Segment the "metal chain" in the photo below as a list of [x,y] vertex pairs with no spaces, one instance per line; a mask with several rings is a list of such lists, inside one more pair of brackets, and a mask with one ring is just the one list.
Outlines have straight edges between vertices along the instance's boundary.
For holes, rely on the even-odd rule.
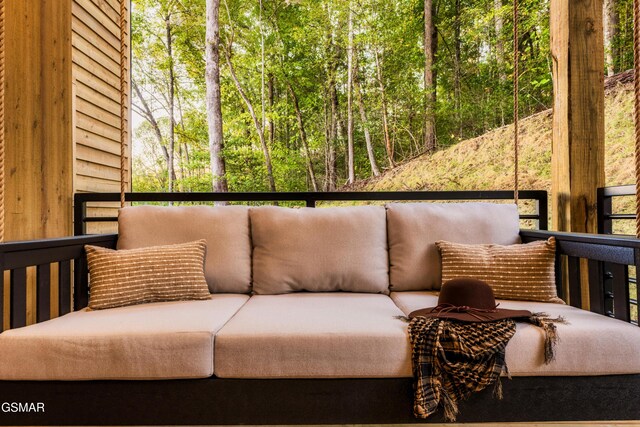
[[127,69],[126,65],[126,51],[127,47],[126,40],[127,32],[126,27],[127,23],[126,16],[126,0],[120,0],[120,121],[120,201],[121,207],[125,207],[126,175],[126,164],[125,160],[126,152],[125,147],[127,130],[126,125],[127,121],[125,101],[126,97],[126,73]]
[[514,140],[514,196],[515,204],[518,205],[519,193],[519,126],[518,122],[519,116],[518,106],[519,102],[519,49],[518,42],[519,34],[518,27],[519,15],[518,0],[513,0],[513,42],[514,60],[513,83],[513,100]]
[[5,153],[5,4],[4,0],[0,0],[0,242],[5,241]]
[[640,0],[634,0],[634,80],[635,102],[634,108],[635,116],[635,162],[636,184],[636,237],[640,238]]

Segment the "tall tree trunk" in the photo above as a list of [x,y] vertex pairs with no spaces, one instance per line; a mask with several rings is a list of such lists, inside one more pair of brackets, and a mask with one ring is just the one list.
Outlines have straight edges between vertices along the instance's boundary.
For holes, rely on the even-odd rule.
[[434,63],[434,37],[437,37],[434,31],[435,27],[433,21],[433,11],[434,9],[432,0],[424,0],[424,54],[425,58],[424,71],[425,101],[424,135],[423,138],[424,150],[429,153],[435,151],[436,141],[435,114],[436,91],[433,67]]
[[175,82],[174,65],[172,47],[172,35],[171,14],[169,14],[165,17],[166,31],[166,41],[167,53],[169,61],[169,80],[168,84],[169,88],[169,145],[168,153],[169,155],[168,164],[168,175],[169,179],[168,186],[168,192],[173,192],[176,178],[174,163],[175,143]]
[[274,78],[273,74],[269,74],[268,81],[268,90],[269,112],[268,126],[269,128],[269,138],[270,146],[273,147],[275,142],[275,123],[273,118],[274,96],[275,98],[274,87]]
[[329,99],[326,89],[323,94],[323,108],[324,130],[324,137],[325,141],[324,150],[324,166],[325,172],[324,176],[323,191],[329,191],[330,166],[329,163],[329,148],[331,144],[332,133],[330,113],[330,110],[328,106],[328,97]]
[[454,56],[454,107],[456,115],[458,130],[458,136],[461,137],[461,125],[462,127],[461,118],[461,24],[460,19],[461,9],[460,0],[455,0],[454,38],[454,45],[455,49]]
[[[501,85],[505,84],[507,77],[504,66],[504,56],[505,56],[503,35],[504,21],[502,14],[503,0],[494,0],[494,27],[496,40],[495,57],[498,69],[498,74]],[[505,115],[503,99],[500,96],[499,104],[501,121],[501,125],[505,126]]]
[[265,41],[264,37],[263,14],[263,7],[262,0],[259,0],[259,21],[261,53],[261,125],[263,129],[266,127],[266,114],[265,81]]
[[353,11],[351,2],[349,2],[348,28],[347,77],[347,168],[348,176],[347,181],[350,185],[355,182],[354,153],[353,108],[352,104],[353,78],[353,71],[354,63],[353,58],[354,54],[353,15]]
[[[264,136],[264,132],[259,119],[256,114],[251,101],[246,94],[236,75],[230,56],[230,52],[225,49],[225,58],[233,81],[251,116],[257,133],[259,138],[265,160],[265,164],[267,171],[270,191],[276,192],[276,187],[274,177],[270,153]],[[232,48],[229,45],[229,50]]]
[[500,82],[506,82],[506,74],[504,70],[504,47],[503,32],[504,22],[502,14],[502,10],[503,4],[502,0],[494,0],[494,25],[496,41],[496,60],[499,70],[499,76]]
[[617,36],[619,23],[619,17],[617,11],[617,7],[616,0],[604,0],[603,6],[604,26],[604,37],[605,59],[606,68],[607,72],[607,76],[611,76],[615,74],[617,70],[616,67],[617,53],[615,44],[615,40]]
[[318,186],[313,167],[310,150],[308,144],[306,132],[305,130],[301,112],[299,106],[298,99],[294,90],[290,83],[287,83],[287,86],[292,98],[298,124],[301,139],[305,153],[307,161],[307,166],[310,180],[314,191],[317,192],[318,190]]
[[332,191],[336,189],[337,185],[337,163],[336,146],[340,138],[341,128],[338,114],[339,114],[338,110],[339,106],[337,93],[335,85],[335,77],[332,77],[330,81],[329,94],[330,94],[331,132],[331,137],[328,152],[329,175],[328,178],[328,191]]
[[364,104],[362,90],[359,81],[360,74],[356,65],[356,74],[354,77],[354,90],[362,124],[364,133],[368,158],[370,163],[373,176],[378,176],[380,173],[377,163],[370,134],[368,121]]
[[220,70],[220,57],[219,46],[220,42],[219,31],[219,12],[220,0],[206,0],[206,42],[205,47],[206,65],[205,74],[207,119],[209,139],[210,163],[212,178],[212,187],[214,192],[228,192],[228,187],[226,176],[226,167],[223,155],[224,142],[221,103]]
[[385,94],[385,88],[382,70],[382,61],[379,53],[376,47],[375,52],[375,58],[377,75],[381,96],[381,101],[383,125],[383,131],[388,162],[391,168],[395,167],[394,154],[389,135],[389,130],[387,108]]

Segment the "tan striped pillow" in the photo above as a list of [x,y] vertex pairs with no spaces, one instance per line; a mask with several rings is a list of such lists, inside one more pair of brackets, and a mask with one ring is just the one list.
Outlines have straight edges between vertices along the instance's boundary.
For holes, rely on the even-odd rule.
[[489,244],[473,245],[461,244],[438,240],[436,244],[440,252],[442,264],[442,283],[458,277],[468,277],[482,280],[488,283],[492,288],[496,298],[560,303],[564,303],[557,295],[555,280],[555,258],[556,240],[552,237],[545,241],[537,241],[526,244],[518,244],[506,246]]
[[200,240],[188,243],[126,250],[115,250],[93,246],[85,245],[90,275],[90,290],[89,309],[104,309],[130,305],[164,301],[189,300],[203,300],[211,298],[204,274],[204,261],[206,249],[206,240]]

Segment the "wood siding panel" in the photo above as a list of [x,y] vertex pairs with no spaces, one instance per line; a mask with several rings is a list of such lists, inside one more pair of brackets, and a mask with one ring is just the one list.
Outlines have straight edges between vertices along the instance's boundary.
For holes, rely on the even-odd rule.
[[91,28],[93,32],[110,45],[118,52],[120,48],[119,35],[119,31],[111,31],[104,26],[97,17],[93,16],[85,10],[84,6],[90,1],[87,0],[74,0],[73,3],[72,10],[73,16]]
[[76,148],[76,157],[77,161],[83,160],[84,161],[88,161],[115,168],[119,168],[120,164],[119,155],[102,151],[99,148],[78,144]]
[[119,9],[114,8],[115,3],[105,0],[91,0],[91,2],[103,12],[107,16],[115,23],[118,24],[120,19],[119,14]]
[[89,81],[92,81],[96,79],[106,83],[117,91],[119,99],[119,78],[117,74],[115,74],[104,66],[93,59],[80,50],[74,48],[73,54],[74,60],[74,67],[80,67],[89,72],[92,76]]
[[119,100],[115,101],[96,90],[86,85],[81,80],[76,80],[76,96],[80,98],[113,114],[119,117],[120,111]]
[[[72,25],[73,69],[75,101],[75,180],[75,192],[119,192],[120,188],[120,59],[119,0],[72,0]],[[89,207],[86,213],[91,216],[117,216],[117,207]],[[104,232],[113,230],[113,224],[98,224],[88,224],[87,232]],[[126,173],[126,185],[130,189],[130,148],[128,142],[125,147]],[[128,55],[125,59],[125,74],[127,78],[127,91],[129,91],[129,60]],[[127,130],[127,140],[130,134],[128,127],[130,120],[125,123]],[[128,93],[124,104],[128,106],[129,98]]]
[[119,142],[93,133],[91,131],[76,127],[76,151],[80,152],[80,147],[83,146],[88,149],[93,149],[97,152],[103,152],[113,154],[118,160],[119,165],[120,147]]
[[119,106],[120,100],[119,89],[100,79],[90,71],[83,68],[78,64],[74,62],[74,79],[76,82],[80,82],[87,85],[95,92],[110,99]]
[[[111,71],[118,78],[119,68],[118,56],[111,57],[110,54],[119,53],[114,49],[110,48],[106,49],[104,44],[94,44],[90,40],[86,40],[81,34],[76,33],[72,44],[75,49],[77,49],[103,66]],[[75,18],[76,26],[83,26]]]

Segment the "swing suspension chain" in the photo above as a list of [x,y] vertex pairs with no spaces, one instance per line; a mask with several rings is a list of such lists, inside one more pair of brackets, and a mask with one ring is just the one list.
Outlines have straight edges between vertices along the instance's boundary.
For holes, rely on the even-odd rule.
[[634,0],[634,62],[634,91],[635,95],[634,110],[635,138],[635,163],[636,185],[636,237],[640,239],[640,0]]
[[519,111],[518,107],[519,101],[519,49],[518,43],[519,33],[518,29],[519,13],[518,0],[513,0],[513,50],[514,60],[513,83],[513,110],[514,132],[514,200],[517,207],[519,196],[519,127],[518,123],[519,115]]
[[126,164],[125,160],[126,152],[125,148],[126,138],[126,124],[127,122],[125,102],[126,98],[126,43],[126,9],[125,2],[128,0],[120,0],[120,203],[121,207],[125,207],[126,175]]

